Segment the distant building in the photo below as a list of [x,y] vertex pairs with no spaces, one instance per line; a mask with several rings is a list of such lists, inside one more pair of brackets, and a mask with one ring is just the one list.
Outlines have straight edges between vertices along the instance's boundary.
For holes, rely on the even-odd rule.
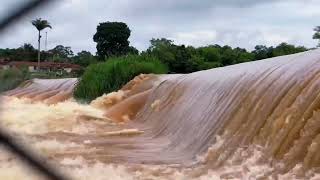
[[[81,70],[81,66],[76,64],[67,63],[63,63],[45,62],[41,62],[40,65],[40,70],[43,71],[59,71],[63,70],[69,73],[75,72]],[[22,68],[24,67],[28,68],[29,72],[37,72],[38,64],[37,62],[23,61],[9,61],[11,62],[5,61],[0,61],[0,69],[18,68]]]
[[8,62],[10,62],[6,59],[0,59],[0,69],[8,69],[9,67]]

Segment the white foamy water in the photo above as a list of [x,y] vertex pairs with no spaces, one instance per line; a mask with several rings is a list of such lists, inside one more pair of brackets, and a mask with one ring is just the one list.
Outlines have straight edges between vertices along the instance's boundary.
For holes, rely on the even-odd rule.
[[[28,145],[37,153],[46,158],[49,158],[53,164],[70,178],[82,180],[94,180],[117,179],[121,180],[136,179],[195,179],[207,180],[208,179],[266,179],[288,179],[295,178],[300,171],[299,166],[288,173],[270,176],[276,171],[269,161],[260,162],[264,158],[261,148],[248,148],[243,149],[239,148],[232,158],[227,161],[224,166],[217,168],[212,168],[210,164],[211,158],[222,145],[224,140],[220,137],[216,137],[216,143],[209,148],[208,152],[198,157],[196,165],[188,168],[182,167],[178,164],[156,165],[122,164],[106,163],[97,161],[93,162],[89,162],[81,156],[66,156],[60,159],[52,159],[52,153],[63,153],[76,151],[93,142],[88,140],[81,143],[65,141],[61,141],[47,137],[43,139],[35,137],[35,135],[45,135],[49,133],[64,132],[79,134],[87,134],[95,130],[96,125],[91,127],[83,125],[82,128],[77,128],[77,131],[73,131],[74,127],[78,127],[80,122],[75,120],[82,115],[89,115],[93,117],[101,117],[103,113],[99,110],[87,105],[81,105],[71,101],[64,102],[54,105],[48,105],[40,103],[30,104],[26,99],[7,98],[2,107],[2,116],[8,118],[3,118],[1,124],[9,129],[23,142]],[[36,174],[17,159],[18,158],[2,149],[0,163],[0,179],[44,179]],[[118,131],[102,132],[121,135],[126,130]],[[90,146],[84,150],[90,153]],[[316,178],[313,173],[309,178]],[[101,122],[108,125],[110,122]],[[132,133],[133,129],[127,132]]]
[[[247,63],[183,75],[140,75],[116,92],[98,98],[89,105],[80,104],[70,99],[76,79],[32,81],[28,85],[6,93],[1,108],[1,125],[12,132],[13,136],[18,137],[72,179],[240,179],[319,179],[320,152],[320,98],[319,94],[320,80],[320,49],[303,53]],[[24,177],[34,179],[30,170],[23,169],[18,160],[10,154],[1,153],[3,156],[0,163],[1,171],[4,178],[12,177],[17,179]]]

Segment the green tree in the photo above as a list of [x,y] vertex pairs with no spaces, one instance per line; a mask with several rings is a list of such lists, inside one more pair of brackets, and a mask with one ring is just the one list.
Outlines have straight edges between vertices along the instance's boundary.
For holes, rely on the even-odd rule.
[[56,47],[50,50],[49,49],[49,53],[51,53],[54,57],[54,61],[59,62],[69,62],[71,57],[73,57],[73,55],[74,55],[72,50],[71,47],[66,47],[62,45],[57,45]]
[[37,19],[32,21],[32,25],[35,26],[38,31],[38,71],[40,71],[40,49],[41,31],[46,28],[52,28],[52,27],[48,21],[47,20],[43,20],[40,18]]
[[102,59],[108,58],[114,56],[118,56],[127,54],[130,48],[129,47],[129,42],[128,40],[132,31],[129,28],[125,23],[121,22],[103,22],[105,23],[100,23],[97,27],[97,31],[94,36],[93,39],[97,44],[96,46],[97,50],[97,55]]
[[132,46],[129,46],[127,50],[127,54],[134,55],[138,55],[139,54],[139,50]]
[[246,51],[248,50],[241,48],[238,47],[232,50],[235,52],[235,53],[237,57],[236,58],[234,62],[235,64],[240,63],[247,62],[255,60],[254,58],[254,54],[249,52]]
[[318,44],[317,47],[320,47],[320,26],[318,26],[314,28],[315,34],[314,32],[313,39],[317,39],[318,40]]
[[26,43],[20,47],[18,48],[21,49],[25,51],[31,51],[29,52],[37,50],[30,44],[30,43]]
[[198,60],[195,56],[193,60],[192,54],[190,51],[190,49],[186,48],[185,45],[179,45],[181,46],[174,45],[173,47],[175,51],[175,61],[172,63],[171,64],[172,69],[177,73],[189,73],[194,72],[194,60]]
[[201,56],[203,56],[205,61],[210,62],[221,62],[221,56],[219,48],[211,46],[206,46],[208,47],[202,47],[198,48],[199,52],[200,52]]
[[89,65],[97,62],[96,59],[90,52],[86,51],[82,51],[78,53],[77,54],[77,55],[73,57],[73,63],[80,65],[84,67],[87,67]]
[[14,51],[16,51],[16,53],[14,53],[18,56],[14,59],[19,60],[23,60],[32,61],[36,60],[37,56],[37,50],[30,44],[28,43],[26,43],[20,47]]
[[150,40],[151,46],[149,48],[150,51],[157,49],[163,48],[164,47],[168,47],[172,45],[173,45],[173,41],[165,38],[163,38],[157,39],[153,38]]
[[284,42],[280,44],[273,49],[272,54],[273,57],[286,55],[302,52],[307,50],[307,48],[300,46],[296,47],[293,45],[286,43],[285,44]]
[[273,47],[269,47],[269,49],[267,46],[263,45],[257,45],[256,47],[255,45],[255,50],[252,51],[253,55],[254,53],[254,58],[255,60],[259,60],[268,58],[272,57],[272,53]]
[[236,58],[236,63],[240,63],[253,61],[255,60],[254,56],[255,57],[253,53],[247,52],[241,52],[243,53],[239,53],[237,59]]
[[21,46],[18,48],[9,49],[9,48],[4,49],[0,49],[0,59],[4,59],[14,61],[36,61],[38,52],[37,51],[31,44],[25,43],[25,44]]
[[176,52],[176,48],[173,44],[173,41],[165,38],[155,39],[153,38],[150,42],[151,44],[147,51],[142,53],[142,55],[147,54],[155,57],[165,64],[169,67],[170,73],[177,72],[177,70],[173,67],[176,62],[176,58],[175,56]]
[[231,65],[235,63],[237,56],[237,55],[233,49],[232,48],[232,47],[226,45],[221,48],[221,62],[223,66]]
[[204,66],[205,62],[203,57],[197,54],[193,54],[187,61],[187,63],[185,69],[186,72],[193,72],[201,70],[204,70],[205,68]]

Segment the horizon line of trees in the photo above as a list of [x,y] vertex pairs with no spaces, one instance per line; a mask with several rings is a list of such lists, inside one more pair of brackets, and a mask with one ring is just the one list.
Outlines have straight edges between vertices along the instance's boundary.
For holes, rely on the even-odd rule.
[[[264,59],[279,56],[292,54],[309,50],[303,46],[297,46],[283,42],[276,46],[256,45],[253,51],[249,51],[244,48],[237,47],[233,48],[227,45],[222,46],[217,44],[197,47],[182,45],[177,45],[171,40],[165,38],[151,39],[149,48],[147,50],[140,52],[134,47],[130,45],[129,38],[131,34],[130,28],[124,22],[104,22],[97,25],[97,30],[93,37],[93,41],[96,42],[97,53],[94,55],[90,52],[85,50],[75,54],[69,46],[58,45],[54,48],[47,51],[41,51],[40,61],[65,62],[78,64],[84,67],[94,63],[106,61],[111,58],[115,57],[131,55],[146,56],[156,58],[169,67],[169,73],[188,73],[201,70],[225,66],[240,63]],[[18,48],[8,49],[0,49],[0,59],[4,59],[19,61],[36,61],[39,56],[40,52],[30,44],[25,44]],[[315,27],[313,38],[319,40],[318,46],[320,46],[320,27]]]
[[[306,51],[309,49],[303,46],[297,46],[283,42],[276,46],[257,45],[252,52],[240,47],[233,48],[227,45],[222,46],[217,44],[197,47],[182,45],[177,45],[171,40],[164,38],[159,39],[154,39],[150,40],[150,45],[147,50],[140,52],[137,50],[131,51],[127,53],[118,55],[119,56],[129,54],[145,56],[153,56],[168,65],[171,73],[187,73],[199,70],[207,69],[240,63],[263,59]],[[62,62],[80,64],[83,68],[93,63],[105,61],[105,59],[101,59],[98,54],[94,55],[91,52],[83,50],[75,54],[69,46],[57,45],[56,47],[47,51],[41,51],[41,61]],[[18,48],[8,49],[0,49],[0,59],[6,59],[10,61],[37,61],[38,51],[30,44],[27,43]]]

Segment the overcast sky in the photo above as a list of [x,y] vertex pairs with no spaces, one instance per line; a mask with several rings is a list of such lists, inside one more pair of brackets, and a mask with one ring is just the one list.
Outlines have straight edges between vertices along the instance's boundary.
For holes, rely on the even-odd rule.
[[[99,22],[112,21],[121,21],[127,23],[131,31],[130,44],[141,50],[145,50],[149,45],[149,39],[163,37],[171,39],[177,44],[184,44],[197,46],[212,44],[229,45],[233,47],[242,47],[251,50],[256,44],[275,45],[285,41],[297,45],[313,47],[317,44],[312,38],[313,29],[316,25],[320,25],[320,0],[314,0],[57,0],[59,1],[27,16],[8,29],[5,33],[0,35],[0,48],[10,48],[17,47],[25,43],[32,43],[36,48],[37,38],[37,32],[30,22],[34,18],[41,17],[50,21],[54,29],[42,31],[48,31],[48,49],[60,44],[71,47],[75,53],[85,49],[96,53],[95,44],[92,39],[94,33]],[[0,19],[10,13],[15,6],[29,0],[0,0]]]

